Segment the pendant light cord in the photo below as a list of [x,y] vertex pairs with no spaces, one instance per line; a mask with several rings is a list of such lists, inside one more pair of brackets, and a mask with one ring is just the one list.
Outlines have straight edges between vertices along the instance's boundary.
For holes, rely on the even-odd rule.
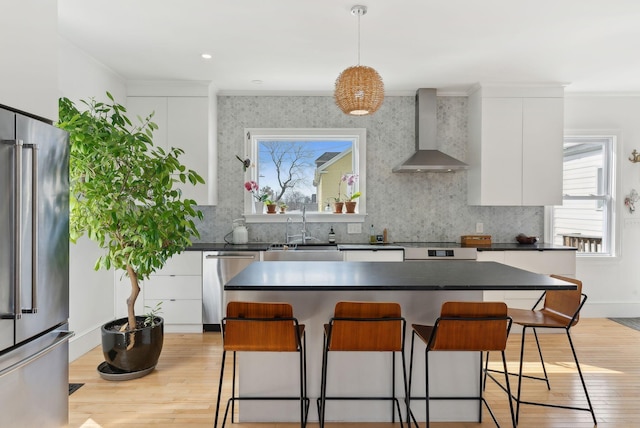
[[357,54],[357,64],[359,67],[360,63],[360,35],[361,31],[360,28],[360,19],[362,14],[360,11],[358,14],[358,28],[357,47],[358,45]]

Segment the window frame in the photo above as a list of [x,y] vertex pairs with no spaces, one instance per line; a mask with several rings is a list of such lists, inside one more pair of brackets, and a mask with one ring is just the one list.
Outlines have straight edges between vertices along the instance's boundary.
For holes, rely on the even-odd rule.
[[[358,188],[362,195],[358,199],[358,213],[350,214],[335,214],[331,212],[306,212],[306,222],[319,223],[363,223],[367,215],[366,206],[366,128],[244,128],[244,146],[246,157],[250,157],[252,164],[258,162],[258,139],[298,139],[302,140],[309,139],[331,139],[352,140],[352,152],[354,169],[353,173],[358,174]],[[244,199],[244,216],[247,223],[285,223],[289,217],[295,220],[303,216],[299,213],[289,213],[282,215],[257,214],[253,213],[253,197],[249,192],[245,192]],[[258,176],[258,166],[246,169],[245,180],[253,180],[259,183]]]
[[[584,141],[592,144],[600,142],[604,145],[604,167],[609,169],[608,174],[603,175],[603,187],[605,191],[600,195],[579,196],[563,194],[563,200],[579,201],[583,200],[599,201],[605,211],[603,230],[603,252],[576,252],[576,256],[582,258],[600,258],[609,259],[617,257],[620,253],[618,234],[619,225],[616,203],[618,191],[617,185],[619,181],[617,176],[619,169],[617,163],[618,144],[620,140],[618,131],[565,131],[563,143]],[[545,241],[554,243],[554,206],[546,206],[545,211]]]

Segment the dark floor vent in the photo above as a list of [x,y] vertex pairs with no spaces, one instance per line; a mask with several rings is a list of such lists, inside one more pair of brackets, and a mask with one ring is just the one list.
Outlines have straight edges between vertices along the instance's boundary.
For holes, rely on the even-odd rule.
[[70,383],[69,386],[69,395],[70,395],[84,385],[84,383]]

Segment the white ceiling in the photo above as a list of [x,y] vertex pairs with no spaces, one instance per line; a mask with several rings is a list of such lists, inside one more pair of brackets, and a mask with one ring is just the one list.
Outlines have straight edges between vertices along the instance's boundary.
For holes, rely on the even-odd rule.
[[[375,0],[283,0],[59,0],[59,34],[127,80],[187,80],[212,81],[222,94],[331,94],[336,77],[344,68],[357,63],[357,19],[349,11],[354,4],[365,4],[369,12],[361,18],[361,64],[376,68],[383,78],[387,95],[408,95],[423,87],[438,88],[440,92],[464,92],[475,83],[567,83],[566,92],[640,93],[640,0]],[[204,51],[214,56],[206,62],[200,56]]]

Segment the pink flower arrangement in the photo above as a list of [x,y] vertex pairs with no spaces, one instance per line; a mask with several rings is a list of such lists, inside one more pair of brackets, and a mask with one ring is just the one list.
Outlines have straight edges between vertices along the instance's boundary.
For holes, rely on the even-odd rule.
[[251,193],[256,200],[262,202],[267,202],[269,198],[269,194],[264,187],[262,194],[259,190],[259,187],[256,181],[251,180],[244,183],[244,186],[247,191]]

